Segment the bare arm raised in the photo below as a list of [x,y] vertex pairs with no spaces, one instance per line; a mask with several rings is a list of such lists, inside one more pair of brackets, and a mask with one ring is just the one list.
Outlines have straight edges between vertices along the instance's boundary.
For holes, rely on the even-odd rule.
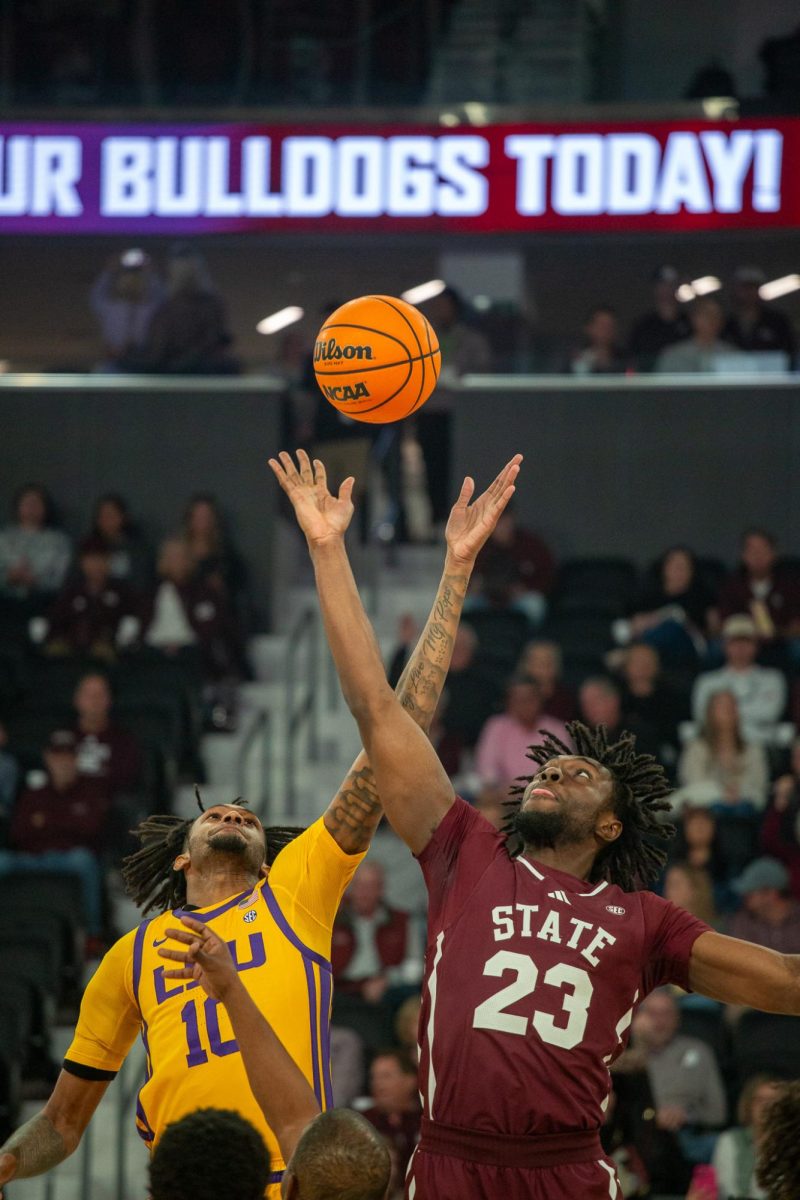
[[344,533],[352,515],[352,478],[344,482],[337,498],[329,494],[323,465],[317,460],[313,467],[304,451],[298,451],[298,468],[286,452],[269,464],[289,498],[308,543],[314,566],[324,625],[346,700],[356,719],[383,806],[392,825],[416,854],[422,849],[454,799],[452,787],[420,725],[429,726],[449,665],[453,639],[475,557],[512,495],[521,457],[515,456],[475,505],[468,504],[475,485],[466,479],[448,525],[448,555],[439,592],[419,644],[398,686],[403,706],[395,698],[385,678],[379,648],[360,599],[345,550]]

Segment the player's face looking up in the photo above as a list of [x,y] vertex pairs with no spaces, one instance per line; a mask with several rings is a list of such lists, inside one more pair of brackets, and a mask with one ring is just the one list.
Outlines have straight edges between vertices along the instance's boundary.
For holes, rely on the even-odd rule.
[[264,830],[258,818],[246,809],[233,805],[219,805],[208,809],[194,823],[190,832],[186,849],[176,862],[176,868],[181,869],[187,866],[202,870],[204,866],[209,865],[220,855],[226,855],[236,860],[238,868],[257,877],[263,872],[266,850],[266,842]]
[[514,819],[514,829],[530,849],[580,845],[585,843],[599,848],[615,840],[623,828],[614,811],[614,781],[608,769],[592,759],[576,756],[559,756],[550,760],[539,769],[525,790],[520,808]]

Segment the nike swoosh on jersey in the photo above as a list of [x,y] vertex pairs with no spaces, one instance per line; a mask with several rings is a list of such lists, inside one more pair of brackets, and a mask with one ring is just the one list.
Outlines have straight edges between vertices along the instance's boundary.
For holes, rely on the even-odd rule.
[[165,937],[161,939],[154,939],[152,943],[154,947],[157,947],[164,944],[169,938]]

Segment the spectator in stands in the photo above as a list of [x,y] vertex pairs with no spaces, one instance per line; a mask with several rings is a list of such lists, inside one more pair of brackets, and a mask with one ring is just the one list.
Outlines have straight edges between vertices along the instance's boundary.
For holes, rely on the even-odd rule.
[[379,1052],[373,1059],[370,1069],[370,1097],[373,1103],[363,1111],[363,1116],[371,1123],[387,1142],[392,1156],[393,1171],[388,1193],[390,1199],[401,1196],[403,1184],[409,1161],[420,1138],[421,1109],[418,1095],[417,1064],[401,1050],[392,1048]]
[[737,904],[737,899],[729,892],[729,880],[732,873],[726,858],[717,815],[712,809],[686,805],[680,812],[676,836],[670,847],[669,855],[671,863],[685,863],[692,868],[707,871],[713,882],[716,908],[728,911]]
[[774,785],[772,802],[765,813],[761,827],[761,845],[766,854],[781,861],[790,872],[791,892],[794,897],[800,899],[800,738],[796,738],[791,749],[790,770],[779,778]]
[[733,694],[738,704],[742,736],[748,742],[768,744],[774,740],[777,725],[786,706],[787,690],[785,678],[779,670],[758,666],[755,661],[758,649],[757,630],[752,617],[745,615],[733,615],[723,623],[722,631],[725,667],[702,673],[696,679],[692,694],[692,717],[699,725],[704,719],[710,697],[717,692],[727,691]]
[[785,866],[777,860],[765,856],[752,861],[732,885],[734,892],[742,898],[742,908],[730,920],[728,932],[731,936],[741,938],[786,954],[800,954],[800,903],[789,895],[789,874]]
[[721,621],[740,614],[748,614],[752,617],[759,639],[764,642],[780,639],[800,638],[800,588],[796,576],[782,568],[778,562],[776,539],[764,529],[751,528],[744,533],[741,540],[741,564],[722,586],[718,603],[719,617]]
[[7,749],[8,737],[4,724],[0,721],[0,846],[5,844],[7,830],[14,802],[18,791],[20,775],[18,761]]
[[665,265],[658,268],[653,275],[653,308],[635,323],[630,338],[629,353],[638,371],[652,371],[659,354],[665,348],[690,336],[691,327],[685,311],[678,301],[676,293],[680,280],[679,272],[673,267]]
[[664,876],[663,893],[665,898],[714,928],[720,924],[720,916],[717,910],[713,882],[710,872],[704,867],[692,866],[687,863],[676,862],[667,868]]
[[534,680],[525,676],[514,676],[509,683],[506,692],[506,704],[504,713],[489,718],[478,739],[475,755],[475,769],[484,791],[506,799],[509,788],[518,777],[530,771],[530,762],[526,752],[531,745],[540,742],[542,730],[553,734],[570,746],[571,740],[564,724],[544,711],[540,688]]
[[632,644],[625,652],[621,671],[623,723],[650,727],[659,745],[659,757],[663,760],[669,757],[673,762],[677,741],[677,725],[683,714],[683,705],[679,696],[662,678],[659,654],[655,647],[645,642]]
[[330,1033],[331,1086],[335,1105],[339,1107],[349,1106],[363,1094],[365,1077],[364,1054],[364,1044],[358,1033],[353,1029],[337,1025],[331,1025]]
[[45,487],[37,482],[24,485],[17,490],[12,505],[12,522],[0,531],[0,593],[10,597],[24,599],[36,593],[54,593],[63,584],[71,557],[71,548],[67,536],[55,526],[54,503]]
[[719,691],[709,695],[705,717],[699,736],[691,740],[683,749],[678,766],[678,776],[683,801],[690,800],[694,805],[713,804],[740,810],[744,805],[751,810],[761,811],[766,807],[769,779],[769,765],[763,745],[749,742],[743,736],[740,726],[739,709],[735,695],[728,691]]
[[577,702],[573,691],[562,682],[563,659],[560,646],[554,641],[536,640],[526,646],[517,666],[517,673],[532,678],[539,684],[544,708],[553,716],[565,722],[575,718],[577,710]]
[[421,926],[427,914],[427,890],[417,863],[409,853],[405,845],[384,818],[378,826],[369,850],[368,861],[381,865],[384,875],[384,901],[391,908],[401,909]]
[[149,255],[140,249],[130,249],[114,254],[93,284],[90,295],[90,305],[99,323],[105,355],[98,367],[102,370],[115,371],[127,355],[141,350],[153,316],[165,298],[165,288]]
[[101,781],[110,796],[132,792],[139,782],[141,767],[141,755],[136,740],[111,720],[112,694],[109,682],[105,675],[94,672],[82,676],[75,691],[73,702],[77,716],[75,727],[77,763],[79,776]]
[[172,658],[181,658],[190,670],[195,663],[205,681],[242,678],[243,670],[239,632],[227,599],[206,582],[192,580],[192,563],[187,546],[182,538],[171,538],[162,543],[158,564],[159,582],[149,600],[143,623],[143,640],[146,645]]
[[628,363],[621,341],[618,319],[614,309],[606,305],[600,305],[591,310],[583,327],[583,346],[573,353],[570,364],[571,373],[579,375],[617,373],[625,373]]
[[656,734],[652,726],[646,721],[634,716],[626,720],[623,716],[621,691],[614,680],[606,676],[594,676],[586,679],[579,690],[579,706],[581,719],[592,727],[603,724],[607,727],[609,739],[614,742],[626,729],[635,734],[640,752],[657,755],[658,745]]
[[418,1029],[421,1006],[421,996],[417,994],[409,997],[401,1004],[395,1015],[394,1026],[397,1044],[412,1061],[417,1065],[419,1057]]
[[45,782],[39,787],[29,786],[22,791],[14,807],[10,833],[11,851],[0,852],[0,873],[7,874],[22,871],[57,871],[77,875],[81,880],[88,933],[96,937],[101,936],[103,923],[102,876],[97,856],[102,849],[109,810],[109,797],[101,782],[79,777],[75,734],[70,730],[57,730],[52,733],[43,754],[47,774]]
[[656,647],[663,663],[673,667],[694,665],[707,628],[709,611],[714,599],[700,577],[694,553],[685,546],[676,545],[667,549],[649,573],[650,577],[636,601],[633,614],[628,618],[614,623],[613,632],[617,643],[624,644],[633,640],[645,641]]
[[369,861],[362,864],[349,886],[334,924],[332,944],[332,967],[337,990],[340,994],[356,995],[369,1004],[380,1004],[389,990],[393,986],[419,985],[422,974],[422,963],[408,912],[391,908],[385,902],[385,876],[380,863]]
[[726,1097],[718,1063],[710,1047],[703,1040],[679,1034],[680,1013],[677,1002],[669,990],[660,987],[645,997],[632,1020],[632,1037],[635,1048],[644,1052],[647,1072],[655,1102],[655,1121],[658,1128],[676,1133],[684,1157],[691,1162],[708,1162],[716,1137],[708,1132],[723,1125],[726,1117]]
[[739,266],[734,273],[731,294],[732,310],[725,325],[723,336],[729,343],[746,352],[780,352],[787,356],[786,367],[791,367],[795,349],[795,339],[791,323],[785,315],[761,299],[759,289],[767,281],[763,268],[752,266]]
[[688,313],[692,331],[691,336],[666,348],[659,353],[655,365],[656,373],[701,373],[714,371],[719,355],[730,355],[735,349],[721,337],[725,321],[722,305],[711,296],[703,296],[693,301]]
[[167,261],[167,297],[153,314],[143,346],[120,358],[120,369],[172,374],[234,374],[239,372],[239,364],[229,351],[232,339],[228,329],[225,305],[213,286],[205,263],[199,254],[185,243],[174,246]]
[[131,517],[127,501],[118,493],[106,493],[98,498],[94,506],[92,526],[87,540],[101,541],[108,551],[110,576],[112,580],[124,583],[136,591],[142,591],[152,583],[152,564],[150,551]]
[[440,758],[449,775],[453,776],[461,769],[463,752],[474,748],[485,723],[499,709],[502,699],[502,686],[496,675],[480,664],[478,637],[470,625],[461,624],[455,636],[451,663],[436,715],[433,735]]
[[243,562],[231,542],[216,497],[207,493],[198,493],[190,498],[183,517],[182,530],[193,566],[193,579],[207,584],[233,601],[242,596],[245,584],[245,570]]
[[471,592],[465,610],[494,606],[515,608],[537,624],[542,621],[546,611],[546,599],[555,584],[556,566],[554,556],[544,541],[532,532],[518,525],[513,499],[498,520],[496,527],[477,557],[471,585]]
[[86,539],[79,548],[79,573],[76,579],[66,584],[57,597],[47,619],[46,652],[55,655],[87,655],[109,661],[114,660],[121,641],[126,640],[122,623],[128,618],[125,628],[129,640],[138,633],[139,623],[134,614],[135,605],[132,594],[126,584],[114,581],[110,574],[110,558],[105,542],[98,539]]
[[437,335],[442,355],[442,382],[447,383],[449,377],[459,377],[465,374],[486,373],[491,370],[491,354],[488,341],[480,331],[466,321],[466,305],[460,294],[452,286],[448,286],[424,305],[424,310]]
[[740,1093],[737,1106],[737,1125],[721,1133],[714,1150],[713,1163],[719,1197],[762,1197],[766,1194],[759,1187],[755,1177],[756,1160],[766,1127],[765,1120],[769,1107],[779,1094],[779,1082],[769,1075],[759,1074],[748,1079]]

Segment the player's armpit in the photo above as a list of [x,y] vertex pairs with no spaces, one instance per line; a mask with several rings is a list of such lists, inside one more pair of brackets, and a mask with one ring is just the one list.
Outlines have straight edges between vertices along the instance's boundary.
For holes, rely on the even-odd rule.
[[693,991],[726,1003],[745,1005],[765,1011],[800,1016],[800,956],[786,955],[752,943],[713,932],[707,932],[700,935],[694,943],[689,964],[689,982]]

